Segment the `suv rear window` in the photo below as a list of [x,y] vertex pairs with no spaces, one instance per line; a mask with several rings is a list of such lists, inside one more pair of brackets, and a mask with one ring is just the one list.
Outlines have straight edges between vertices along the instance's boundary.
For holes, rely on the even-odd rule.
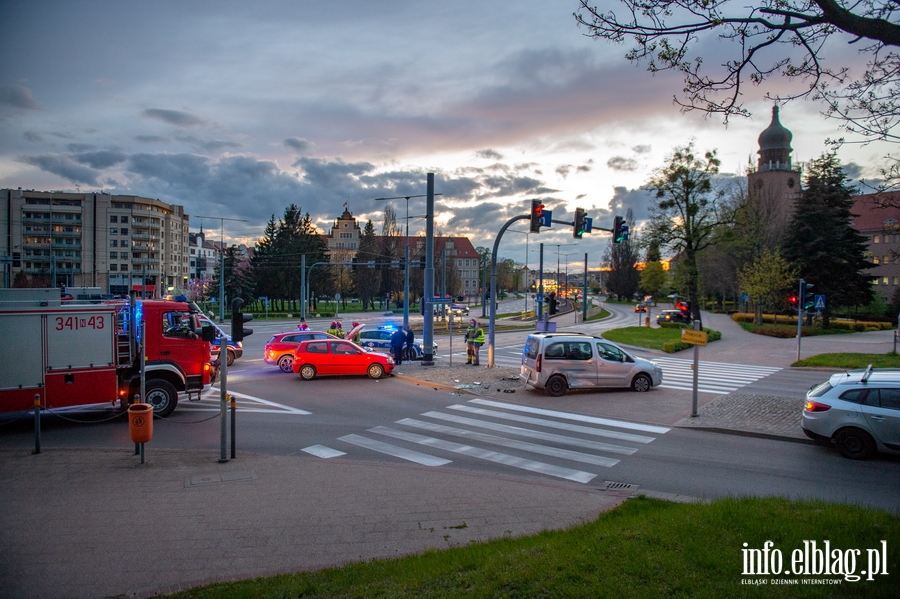
[[537,357],[538,350],[540,343],[539,339],[532,337],[527,337],[524,348],[523,353],[526,358],[533,359]]

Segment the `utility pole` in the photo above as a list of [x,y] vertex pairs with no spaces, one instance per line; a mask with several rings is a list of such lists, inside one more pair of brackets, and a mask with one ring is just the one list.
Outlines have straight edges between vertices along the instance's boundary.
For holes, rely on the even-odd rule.
[[224,308],[225,298],[224,277],[225,257],[224,234],[224,221],[243,222],[249,222],[248,220],[242,219],[237,219],[221,217],[197,216],[195,218],[204,219],[209,219],[220,220],[221,237],[220,254],[220,268],[219,279],[220,279],[218,304],[219,308],[219,322],[224,323]]

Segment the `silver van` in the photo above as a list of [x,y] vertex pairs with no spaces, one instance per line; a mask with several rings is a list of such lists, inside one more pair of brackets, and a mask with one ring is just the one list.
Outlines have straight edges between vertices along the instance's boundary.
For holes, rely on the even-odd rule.
[[523,353],[520,374],[526,385],[543,391],[554,398],[563,395],[569,389],[629,387],[635,391],[644,392],[661,383],[663,374],[659,365],[654,362],[633,356],[618,346],[604,339],[584,334],[563,332],[559,333],[534,333],[526,339]]

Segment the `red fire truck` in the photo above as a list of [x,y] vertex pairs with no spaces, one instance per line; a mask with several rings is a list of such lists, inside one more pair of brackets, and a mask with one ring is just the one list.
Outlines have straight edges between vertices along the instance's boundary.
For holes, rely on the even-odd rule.
[[48,409],[118,401],[124,408],[140,394],[142,370],[141,351],[143,346],[144,402],[152,404],[156,414],[164,418],[176,408],[179,392],[198,396],[215,375],[215,366],[210,363],[209,342],[198,335],[202,330],[196,306],[187,302],[155,300],[97,304],[62,303],[59,289],[2,289],[0,296],[0,412],[32,410],[37,395],[42,409]]

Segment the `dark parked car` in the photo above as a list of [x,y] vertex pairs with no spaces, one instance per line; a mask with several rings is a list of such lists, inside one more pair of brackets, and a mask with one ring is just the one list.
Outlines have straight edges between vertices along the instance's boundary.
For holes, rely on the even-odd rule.
[[671,322],[672,323],[682,323],[689,324],[691,321],[690,315],[680,310],[663,310],[657,315],[656,319],[657,323]]

